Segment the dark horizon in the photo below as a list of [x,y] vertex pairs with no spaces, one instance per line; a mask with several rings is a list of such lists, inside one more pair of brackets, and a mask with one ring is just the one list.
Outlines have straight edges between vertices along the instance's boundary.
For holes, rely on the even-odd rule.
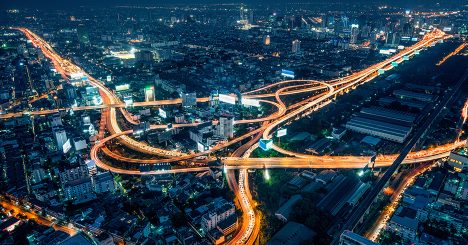
[[[170,5],[189,5],[208,4],[212,5],[219,4],[239,4],[241,3],[253,5],[259,4],[266,5],[278,5],[301,4],[312,4],[324,5],[337,4],[341,5],[356,4],[370,4],[365,0],[336,0],[324,2],[317,0],[308,1],[306,0],[296,0],[292,2],[287,0],[275,0],[271,1],[265,0],[197,0],[193,1],[181,0],[136,0],[132,1],[118,0],[105,0],[101,1],[85,0],[81,0],[73,1],[73,3],[57,0],[52,0],[36,1],[32,0],[18,1],[11,1],[0,3],[0,9],[18,8],[23,9],[65,9],[81,7],[113,7],[126,5],[130,6],[135,5],[147,6]],[[463,5],[463,0],[449,0],[441,2],[434,0],[417,0],[409,2],[405,0],[379,0],[377,1],[372,1],[372,5],[384,4],[388,4],[392,6],[396,6],[409,8],[437,6],[440,7],[448,6]]]

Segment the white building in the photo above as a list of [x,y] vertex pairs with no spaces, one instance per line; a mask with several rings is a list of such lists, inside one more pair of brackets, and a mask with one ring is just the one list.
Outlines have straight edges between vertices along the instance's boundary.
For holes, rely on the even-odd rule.
[[52,120],[51,123],[52,127],[58,127],[63,126],[61,116],[59,114],[55,114],[52,116]]
[[57,147],[57,148],[59,151],[63,151],[63,147],[64,145],[67,141],[68,140],[66,132],[64,129],[57,127],[53,129],[53,134],[56,141]]
[[450,166],[452,166],[455,170],[460,171],[468,169],[468,154],[467,150],[468,148],[464,148],[451,152],[450,154],[448,162]]
[[83,178],[71,181],[70,181],[65,184],[64,193],[65,200],[72,200],[78,203],[82,201],[94,199],[93,187],[91,181],[92,180],[88,177],[89,178]]
[[59,172],[59,177],[62,184],[64,186],[67,182],[89,177],[89,173],[88,166],[85,164],[79,164],[79,165],[71,167],[67,167],[63,169]]
[[87,148],[88,144],[87,146],[86,140],[85,140],[81,138],[74,138],[73,141],[74,147],[76,151],[79,151]]
[[221,116],[219,122],[218,131],[218,135],[223,136],[229,138],[233,138],[234,134],[233,135],[234,127],[234,117],[230,116]]
[[201,217],[201,226],[204,231],[207,232],[217,227],[218,223],[224,220],[229,217],[235,213],[235,209],[234,205],[230,203],[227,203],[213,211],[209,212]]
[[299,53],[300,51],[300,47],[301,41],[300,41],[296,39],[296,41],[295,39],[292,43],[292,53]]

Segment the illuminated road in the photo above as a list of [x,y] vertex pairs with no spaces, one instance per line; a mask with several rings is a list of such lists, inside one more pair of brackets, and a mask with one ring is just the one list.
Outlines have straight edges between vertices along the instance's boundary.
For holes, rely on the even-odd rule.
[[[275,145],[271,149],[293,157],[277,158],[249,158],[250,151],[255,148],[257,139],[261,137],[268,140],[277,128],[290,121],[298,119],[329,104],[335,98],[378,76],[379,69],[387,70],[392,69],[392,62],[403,62],[403,57],[413,55],[415,51],[432,45],[439,40],[447,38],[446,34],[437,29],[427,34],[421,41],[383,61],[343,78],[326,81],[300,80],[289,80],[271,84],[255,90],[244,93],[243,97],[258,99],[262,103],[267,103],[277,108],[275,112],[263,118],[242,120],[235,121],[235,124],[250,123],[262,123],[260,127],[225,143],[218,144],[211,149],[201,153],[193,154],[156,148],[128,137],[132,130],[122,131],[117,121],[117,108],[129,124],[138,124],[139,122],[133,119],[132,115],[125,110],[125,104],[109,89],[100,82],[69,61],[60,57],[47,42],[26,28],[19,28],[35,46],[40,48],[46,57],[52,60],[53,65],[63,77],[67,78],[74,73],[81,73],[88,77],[89,83],[99,89],[104,105],[76,107],[72,110],[88,110],[103,109],[99,140],[93,147],[90,154],[98,167],[120,174],[142,175],[176,173],[208,170],[208,167],[178,168],[165,170],[142,172],[135,169],[124,169],[108,165],[100,159],[100,153],[119,161],[140,164],[151,164],[165,162],[174,162],[192,159],[198,156],[206,155],[228,147],[245,140],[250,139],[249,143],[242,146],[240,152],[247,150],[243,157],[236,156],[223,158],[226,170],[240,169],[239,186],[234,185],[235,180],[230,182],[246,216],[239,232],[232,241],[236,243],[250,243],[259,229],[259,219],[255,217],[252,205],[248,182],[247,168],[361,168],[369,161],[369,157],[353,156],[316,156],[288,151]],[[404,163],[411,163],[431,160],[447,156],[450,150],[463,144],[461,141],[456,143],[442,146],[409,154]],[[108,149],[105,144],[117,140],[130,149],[147,154],[165,157],[160,159],[136,159],[122,156]],[[182,99],[175,99],[146,102],[134,102],[133,107],[144,107],[182,104]],[[280,97],[300,93],[313,93],[310,97],[287,107]],[[44,115],[70,109],[49,110],[13,113],[3,114],[0,118],[8,118],[26,115]],[[375,166],[381,167],[389,166],[397,156],[378,156]],[[190,124],[174,124],[174,128],[198,126],[198,122]],[[165,129],[168,125],[151,125],[151,129]],[[110,131],[110,136],[104,138],[104,126]],[[209,98],[198,98],[197,102],[203,103],[209,101]],[[276,101],[266,100],[268,98]]]
[[38,224],[41,225],[48,227],[52,227],[56,230],[61,231],[67,233],[72,236],[76,234],[77,230],[73,228],[71,228],[67,226],[57,224],[53,221],[37,214],[33,211],[29,211],[2,198],[0,198],[0,206],[1,206],[7,211],[11,211],[13,212],[15,217],[21,219],[23,218],[18,215],[25,216],[28,220],[32,220]]
[[401,200],[402,195],[405,191],[414,181],[419,175],[425,172],[430,169],[434,165],[430,164],[420,165],[415,169],[413,169],[399,186],[396,191],[394,191],[391,197],[390,204],[385,207],[379,216],[370,229],[366,232],[365,236],[372,241],[376,242],[379,234],[393,214],[395,212],[400,200]]

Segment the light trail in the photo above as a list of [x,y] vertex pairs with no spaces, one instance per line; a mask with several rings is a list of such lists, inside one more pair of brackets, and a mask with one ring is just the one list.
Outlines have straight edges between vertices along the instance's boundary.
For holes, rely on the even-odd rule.
[[465,48],[467,44],[466,43],[462,43],[462,44],[458,46],[455,50],[450,53],[437,63],[436,65],[439,66],[446,62],[446,60],[447,60],[454,55],[458,54],[461,51]]
[[[45,54],[53,63],[56,68],[64,77],[75,72],[81,72],[87,76],[91,85],[98,87],[104,102],[103,106],[74,108],[75,110],[102,109],[109,122],[107,126],[111,135],[101,140],[91,149],[91,157],[98,167],[117,173],[139,175],[178,173],[197,171],[206,171],[208,167],[200,167],[142,172],[138,170],[122,169],[107,165],[99,159],[98,154],[100,149],[107,155],[120,161],[140,163],[174,162],[191,159],[195,157],[208,154],[232,145],[255,135],[262,135],[266,139],[271,138],[271,133],[275,128],[289,120],[295,120],[330,103],[331,99],[360,85],[375,78],[379,69],[392,69],[391,62],[403,62],[403,56],[410,56],[417,50],[431,45],[437,40],[446,38],[445,34],[437,29],[425,36],[421,41],[386,60],[354,73],[349,76],[324,82],[309,80],[289,80],[271,84],[255,90],[244,93],[244,98],[265,98],[274,97],[276,102],[262,100],[263,103],[269,103],[277,107],[277,111],[269,116],[260,119],[238,120],[235,124],[263,122],[262,126],[257,129],[236,138],[225,144],[220,144],[207,151],[196,154],[188,154],[156,148],[135,140],[127,136],[132,130],[122,131],[117,122],[116,108],[120,111],[128,122],[132,124],[139,124],[124,108],[125,106],[119,98],[99,81],[95,79],[67,60],[61,58],[43,39],[26,29],[20,28],[36,47],[40,47]],[[252,233],[258,232],[257,224],[259,219],[255,219],[248,183],[248,168],[361,168],[368,161],[368,157],[342,156],[329,156],[319,157],[287,151],[274,145],[273,149],[295,157],[255,159],[248,158],[249,153],[259,145],[245,144],[250,146],[248,153],[243,158],[233,157],[223,159],[227,169],[240,169],[238,193],[242,208],[249,217],[245,227],[238,235],[237,243],[252,243]],[[134,159],[118,155],[105,147],[105,142],[116,139],[131,149],[156,156],[171,157],[168,159]],[[450,150],[461,144],[459,142],[445,146],[440,146],[429,151],[420,151],[409,155],[405,163],[410,163],[443,157],[447,155]],[[323,90],[327,91],[313,96],[287,107],[281,99],[282,96],[310,92],[317,92]],[[133,106],[156,106],[181,104],[181,99],[147,102],[136,102]],[[376,167],[384,167],[390,165],[395,156],[379,156],[376,162]],[[49,110],[40,112],[28,112],[29,115],[44,115],[48,113],[55,113],[61,110]],[[279,88],[273,93],[255,94],[284,85],[287,86]],[[174,127],[189,127],[195,126],[199,124],[175,124]],[[151,129],[165,129],[167,125],[151,125]],[[17,116],[23,114],[18,113],[0,116],[4,118]],[[196,102],[207,102],[209,98],[198,98]]]

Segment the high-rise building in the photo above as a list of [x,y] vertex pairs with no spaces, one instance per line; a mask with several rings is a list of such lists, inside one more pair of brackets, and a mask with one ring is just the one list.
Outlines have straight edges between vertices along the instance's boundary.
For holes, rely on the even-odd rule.
[[222,136],[229,138],[233,138],[234,118],[233,116],[229,115],[224,115],[220,117],[219,122],[219,126],[218,131],[219,129],[219,135]]
[[140,62],[144,63],[151,62],[154,60],[154,56],[152,52],[148,50],[141,50],[137,52],[135,52],[135,58],[136,62]]
[[267,35],[263,37],[263,44],[266,46],[270,45],[270,37],[271,36]]
[[57,148],[59,151],[63,151],[63,147],[64,145],[67,141],[68,140],[66,132],[63,128],[57,127],[53,129],[53,134],[56,141],[57,147]]
[[301,41],[300,41],[296,39],[296,41],[295,39],[292,43],[292,53],[299,53],[300,51],[300,47]]
[[154,86],[148,86],[144,89],[145,95],[145,100],[146,102],[150,101],[154,101],[155,99],[155,93]]
[[357,24],[352,24],[351,27],[351,31],[350,44],[356,44],[358,40],[359,30],[359,25]]
[[52,117],[51,123],[52,127],[56,127],[63,126],[61,116],[58,114],[54,114]]
[[195,92],[191,92],[193,93],[182,93],[181,98],[182,96],[182,104],[184,107],[191,106],[195,106],[197,103],[197,96]]

